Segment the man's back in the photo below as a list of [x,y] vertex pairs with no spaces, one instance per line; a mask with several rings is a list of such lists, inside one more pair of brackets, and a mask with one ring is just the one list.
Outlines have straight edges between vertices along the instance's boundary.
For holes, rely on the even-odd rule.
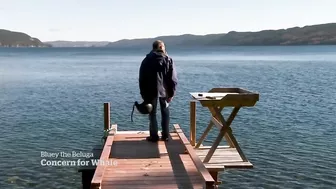
[[140,67],[139,76],[139,81],[140,91],[141,95],[144,100],[150,100],[158,96],[165,97],[169,98],[174,96],[177,82],[176,72],[174,64],[172,59],[166,55],[163,51],[151,51],[145,58],[142,62]]

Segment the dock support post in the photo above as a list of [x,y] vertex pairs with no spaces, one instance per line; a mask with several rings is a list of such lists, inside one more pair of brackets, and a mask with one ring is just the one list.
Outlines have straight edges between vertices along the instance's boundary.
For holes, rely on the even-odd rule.
[[196,144],[196,101],[190,101],[190,142],[192,146],[195,146]]
[[210,175],[212,176],[215,181],[215,188],[217,189],[218,187],[218,185],[222,184],[222,182],[218,180],[218,172],[216,171],[209,171]]
[[104,131],[108,130],[110,127],[110,103],[104,103]]

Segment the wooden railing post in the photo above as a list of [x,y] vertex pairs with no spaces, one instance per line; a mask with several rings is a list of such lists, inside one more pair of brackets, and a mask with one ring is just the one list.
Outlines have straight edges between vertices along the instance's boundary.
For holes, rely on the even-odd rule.
[[104,103],[104,130],[108,130],[110,127],[110,103]]
[[196,144],[196,101],[190,101],[190,142],[192,146],[195,146]]

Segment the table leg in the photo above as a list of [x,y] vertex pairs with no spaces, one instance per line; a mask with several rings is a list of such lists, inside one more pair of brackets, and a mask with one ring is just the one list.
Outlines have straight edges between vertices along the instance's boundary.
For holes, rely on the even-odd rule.
[[209,151],[203,161],[204,163],[208,163],[209,162],[211,158],[221,141],[225,134],[227,130],[227,127],[222,127],[222,128],[211,148],[210,147]]
[[[205,138],[212,128],[213,124],[214,123],[210,120],[208,125],[206,129],[203,133],[196,145],[195,148],[199,148],[200,146],[203,142]],[[222,111],[224,107],[219,107],[219,109],[217,110]]]
[[220,130],[220,132],[217,137],[211,148],[210,148],[208,153],[204,159],[203,163],[209,162],[211,158],[218,146],[224,136],[229,144],[233,147],[236,148],[243,161],[247,161],[247,159],[241,149],[238,143],[232,133],[232,128],[231,130],[230,126],[234,118],[238,112],[240,108],[241,107],[235,107],[233,111],[231,113],[228,119],[228,121],[225,121],[225,119],[222,115],[219,110],[219,108],[214,108],[214,107],[210,110],[215,118],[218,118],[221,123],[222,127]]
[[210,121],[207,128],[206,129],[203,133],[196,145],[195,148],[199,148],[202,143],[209,132],[212,128],[213,124],[211,121]]
[[230,127],[231,124],[238,112],[240,108],[241,107],[235,107],[229,117],[227,121],[226,122],[224,118],[218,110],[219,109],[215,110],[218,116],[220,122],[222,122],[223,126],[222,130],[225,127],[227,127],[225,134],[227,140],[228,138],[233,145],[233,147],[237,149],[237,151],[241,157],[244,162],[248,161],[246,157],[240,147],[238,143],[232,133],[232,129]]
[[190,101],[190,142],[192,146],[195,146],[196,140],[196,101]]
[[[221,125],[224,121],[225,123],[225,121],[221,113],[222,110],[219,108],[213,107],[209,107],[210,112],[211,112],[213,117],[217,119],[219,119],[219,120],[221,123]],[[229,137],[225,134],[224,137],[225,135],[226,140],[228,143],[228,144],[232,149],[234,146],[234,145]],[[230,118],[232,114],[233,116],[233,118],[234,118],[236,114],[234,114],[234,116],[231,112]]]

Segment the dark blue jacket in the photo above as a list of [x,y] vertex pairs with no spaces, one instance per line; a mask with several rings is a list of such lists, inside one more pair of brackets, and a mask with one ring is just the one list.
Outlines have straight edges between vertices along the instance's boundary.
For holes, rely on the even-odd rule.
[[159,95],[163,97],[172,97],[175,95],[177,82],[177,76],[175,66],[173,60],[171,58],[161,51],[151,51],[144,59],[141,64],[139,72],[139,83],[140,93],[144,101],[151,101]]

